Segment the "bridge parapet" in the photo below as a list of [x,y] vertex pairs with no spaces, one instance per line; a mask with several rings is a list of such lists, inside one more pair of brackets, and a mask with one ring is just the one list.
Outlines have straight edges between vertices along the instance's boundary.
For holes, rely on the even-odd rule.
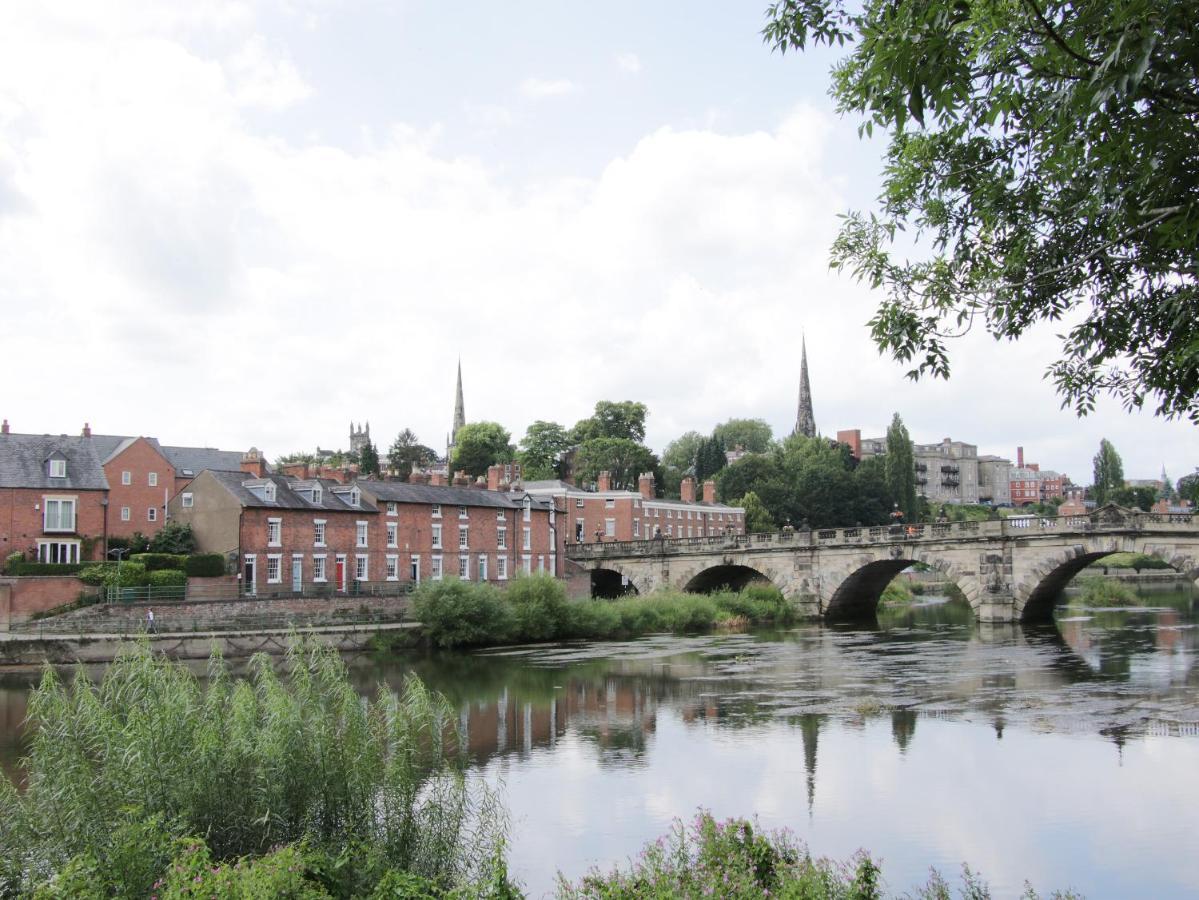
[[1106,532],[1135,532],[1149,529],[1155,532],[1193,532],[1197,516],[1192,514],[1155,514],[1109,506],[1087,515],[1075,516],[1013,517],[997,520],[820,529],[678,538],[651,538],[639,540],[592,543],[568,543],[565,550],[569,559],[582,561],[611,558],[660,556],[707,552],[768,550],[849,545],[879,545],[1003,538],[1025,538],[1037,535],[1087,535]]

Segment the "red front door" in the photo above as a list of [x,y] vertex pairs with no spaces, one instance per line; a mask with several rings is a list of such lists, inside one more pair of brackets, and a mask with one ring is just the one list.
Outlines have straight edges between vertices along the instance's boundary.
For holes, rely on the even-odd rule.
[[339,591],[345,591],[345,561],[342,559],[336,559],[336,583]]

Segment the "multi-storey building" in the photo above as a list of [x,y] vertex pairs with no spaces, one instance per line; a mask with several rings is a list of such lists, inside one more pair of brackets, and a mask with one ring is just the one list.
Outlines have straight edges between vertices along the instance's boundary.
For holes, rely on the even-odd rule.
[[393,583],[446,577],[503,582],[520,572],[555,572],[557,564],[551,506],[523,494],[473,488],[366,481],[343,484],[331,480],[290,478],[286,476],[204,471],[169,503],[172,517],[191,525],[201,551],[221,553],[237,561],[243,592],[252,595],[298,593],[319,585],[334,593],[348,593]]
[[989,503],[995,506],[1007,506],[1011,504],[1010,475],[1012,464],[1010,460],[996,455],[983,455],[978,457],[978,498],[980,503]]
[[1049,501],[1067,496],[1069,480],[1064,474],[1049,470],[1042,471],[1039,463],[1025,462],[1023,449],[1021,445],[1017,450],[1017,461],[1010,474],[1010,492],[1012,506],[1022,506]]
[[979,480],[977,446],[945,438],[938,444],[913,444],[913,452],[917,491],[932,503],[975,504],[979,502],[978,484]]
[[108,531],[109,507],[109,484],[93,443],[87,437],[11,434],[6,419],[0,427],[0,558],[18,552],[45,563],[75,563],[103,558]]

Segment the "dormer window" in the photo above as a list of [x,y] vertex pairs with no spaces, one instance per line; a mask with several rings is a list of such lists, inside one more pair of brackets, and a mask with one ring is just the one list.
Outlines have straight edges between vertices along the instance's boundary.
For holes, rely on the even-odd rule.
[[49,459],[49,477],[54,478],[66,478],[66,459]]
[[312,503],[320,505],[323,501],[323,491],[321,485],[315,485],[312,490]]
[[351,506],[358,507],[360,504],[360,492],[357,488],[353,488],[349,494],[349,502]]
[[273,482],[269,482],[264,485],[264,500],[271,502],[276,501],[276,486]]

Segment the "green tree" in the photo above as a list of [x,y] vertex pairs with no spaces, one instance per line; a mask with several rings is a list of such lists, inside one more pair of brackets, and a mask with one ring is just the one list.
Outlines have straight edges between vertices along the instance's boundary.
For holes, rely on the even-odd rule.
[[468,475],[475,477],[486,474],[488,467],[494,464],[511,461],[515,451],[510,442],[511,434],[498,423],[484,421],[464,424],[457,432],[451,468],[455,471],[465,471]]
[[527,480],[551,479],[560,477],[559,461],[562,455],[571,445],[570,438],[564,427],[557,423],[538,420],[530,424],[520,444],[521,449],[519,455],[523,478]]
[[1093,498],[1097,505],[1101,506],[1114,499],[1114,493],[1124,487],[1124,477],[1121,457],[1110,442],[1105,438],[1101,440],[1099,451],[1093,459]]
[[642,403],[631,401],[598,401],[592,416],[577,422],[571,432],[571,442],[581,444],[594,438],[607,438],[626,439],[639,444],[643,442],[645,437],[645,421],[648,414],[647,407]]
[[866,525],[879,525],[887,523],[894,502],[889,491],[886,476],[885,457],[870,456],[860,462],[853,469],[854,491],[854,501],[845,522]]
[[196,542],[191,525],[173,521],[165,524],[161,530],[150,539],[148,546],[149,551],[157,553],[188,554],[195,552]]
[[697,452],[700,446],[706,439],[702,434],[696,431],[688,431],[668,444],[662,454],[661,461],[663,476],[663,493],[669,497],[678,497],[682,478],[694,467]]
[[897,503],[909,521],[915,521],[918,511],[915,484],[914,456],[912,442],[899,414],[895,413],[886,434],[887,448],[884,463],[888,492],[893,503]]
[[1199,473],[1184,476],[1178,480],[1176,487],[1177,493],[1180,499],[1188,500],[1195,505],[1199,505]]
[[750,453],[763,453],[767,451],[773,439],[771,426],[763,419],[742,419],[732,418],[714,428],[713,436],[719,439],[726,450],[734,450],[740,447]]
[[573,463],[575,480],[579,483],[595,482],[601,470],[611,473],[612,487],[636,490],[640,473],[656,471],[660,467],[657,457],[647,448],[641,444],[626,438],[597,437],[583,442],[576,451]]
[[359,455],[359,473],[365,476],[380,474],[380,463],[377,449],[373,443],[368,440],[363,446]]
[[718,437],[714,435],[711,437],[703,440],[697,448],[695,464],[695,479],[700,483],[714,476],[727,465],[724,445]]
[[751,491],[731,505],[742,507],[745,511],[745,527],[747,532],[752,533],[771,532],[777,530],[777,524],[773,519],[760,498],[755,492]]
[[418,437],[411,429],[405,428],[399,432],[388,450],[388,464],[390,472],[394,475],[405,480],[409,477],[414,468],[430,464],[437,456],[436,452],[427,446],[420,444]]
[[1139,509],[1143,511],[1149,511],[1158,498],[1158,493],[1153,487],[1125,487],[1121,486],[1110,492],[1109,499],[1113,502],[1123,507]]
[[[832,90],[841,112],[861,115],[861,131],[884,130],[890,135],[879,210],[848,213],[832,249],[832,261],[886,293],[871,324],[874,341],[901,362],[915,364],[909,375],[949,376],[947,335],[959,335],[976,325],[1013,340],[1040,322],[1076,318],[1049,368],[1063,402],[1082,414],[1092,411],[1097,393],[1111,393],[1132,409],[1152,397],[1157,414],[1199,421],[1199,54],[1199,18],[1192,4],[1168,0],[1050,0],[896,3],[886,0],[774,0],[767,13],[766,40],[778,50],[852,43],[853,50],[834,67]],[[926,236],[928,251],[904,260],[891,247],[898,231]]]

